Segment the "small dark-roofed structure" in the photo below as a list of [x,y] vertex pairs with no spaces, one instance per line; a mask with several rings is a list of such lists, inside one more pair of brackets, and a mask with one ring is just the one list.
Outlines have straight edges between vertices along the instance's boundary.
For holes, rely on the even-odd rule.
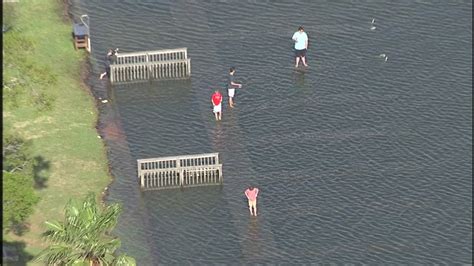
[[[73,28],[73,33],[74,43],[75,49],[81,48],[85,48],[89,53],[91,51],[90,42],[90,34],[88,22],[89,22],[88,17],[87,15],[82,15],[81,18],[82,23],[74,23]],[[87,25],[86,23],[83,19],[85,16],[87,19]]]

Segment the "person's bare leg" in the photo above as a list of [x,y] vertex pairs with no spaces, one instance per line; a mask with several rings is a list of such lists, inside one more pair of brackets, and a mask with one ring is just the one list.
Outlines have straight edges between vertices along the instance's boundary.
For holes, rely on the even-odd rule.
[[255,202],[254,209],[254,215],[257,216],[257,205]]
[[219,112],[219,120],[223,119],[222,118],[222,112]]
[[309,66],[306,64],[305,56],[304,56],[302,57],[301,58],[302,62],[305,67]]
[[299,63],[300,57],[298,56],[296,56],[296,59],[295,68],[297,68]]
[[233,108],[234,107],[233,98],[234,97],[229,97],[229,103],[231,108]]
[[218,117],[218,113],[216,112],[214,112],[216,121],[219,120]]
[[251,205],[249,205],[250,216],[251,215],[253,215],[253,210]]

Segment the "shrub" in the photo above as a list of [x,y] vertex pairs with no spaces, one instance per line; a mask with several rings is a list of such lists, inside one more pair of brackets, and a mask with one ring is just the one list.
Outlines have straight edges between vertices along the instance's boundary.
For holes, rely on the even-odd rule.
[[31,143],[26,141],[19,137],[7,132],[3,137],[2,157],[3,161],[3,171],[12,173],[18,171],[31,172],[31,158],[28,154]]
[[34,160],[29,154],[29,148],[31,143],[25,141],[21,138],[8,133],[3,136],[3,176],[2,180],[3,188],[3,225],[2,229],[8,231],[12,230],[16,233],[20,233],[19,229],[24,229],[24,222],[33,211],[33,206],[37,203],[39,199],[34,190],[34,177],[32,169]]
[[12,173],[4,171],[2,180],[3,188],[3,225],[2,229],[5,231],[13,230],[14,231],[22,225],[28,216],[32,214],[34,205],[38,202],[39,199],[33,188],[33,180],[32,176],[22,172],[16,172]]

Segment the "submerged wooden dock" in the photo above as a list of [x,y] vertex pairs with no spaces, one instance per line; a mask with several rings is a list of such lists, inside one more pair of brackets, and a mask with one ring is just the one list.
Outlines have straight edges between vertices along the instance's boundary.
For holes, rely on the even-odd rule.
[[185,79],[191,77],[191,60],[188,56],[187,52],[187,48],[178,48],[176,49],[171,49],[151,51],[124,53],[118,53],[115,63],[110,65],[110,79],[111,83],[119,82],[140,81],[144,81],[154,79],[158,80],[181,79]]
[[202,186],[213,185],[219,185],[223,183],[222,166],[219,162],[219,153],[209,153],[207,154],[187,155],[179,156],[143,159],[137,160],[138,173],[141,189],[146,190],[156,189],[177,188]]

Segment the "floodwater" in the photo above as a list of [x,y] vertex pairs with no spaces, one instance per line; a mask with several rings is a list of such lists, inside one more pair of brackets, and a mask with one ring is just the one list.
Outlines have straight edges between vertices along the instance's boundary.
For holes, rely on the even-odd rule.
[[[139,265],[176,264],[245,264],[362,263],[431,264],[472,263],[472,1],[268,1],[88,1],[70,0],[73,15],[89,14],[92,44],[90,85],[96,98],[109,99],[107,105],[99,102],[101,113],[99,129],[108,148],[111,172],[115,178],[109,189],[108,202],[121,202],[125,208],[114,233],[122,240],[121,250],[136,258]],[[103,65],[106,48],[118,47],[125,52],[187,47],[192,64],[192,79],[185,81],[150,82],[113,86],[97,79]],[[136,174],[136,159],[201,153],[219,152],[223,163],[224,185],[180,190],[140,192]],[[236,67],[236,79],[245,84],[236,94],[236,108],[231,110],[224,100],[223,121],[216,123],[211,111],[210,96],[214,88],[223,89],[230,65]],[[291,36],[299,25],[303,25],[310,38],[307,71],[294,71]],[[243,191],[250,184],[260,187],[259,215],[256,219],[249,216]],[[370,30],[373,17],[376,30]]]

